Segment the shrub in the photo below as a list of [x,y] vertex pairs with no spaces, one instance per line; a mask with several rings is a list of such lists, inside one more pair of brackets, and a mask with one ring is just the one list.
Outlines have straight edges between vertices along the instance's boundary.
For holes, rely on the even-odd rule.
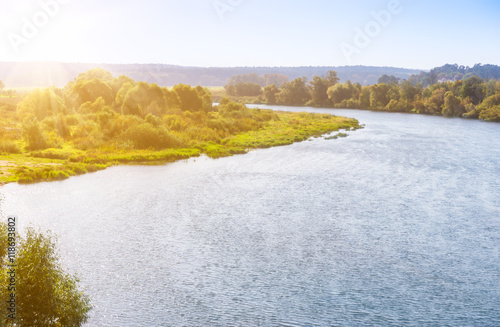
[[129,140],[133,143],[136,148],[141,149],[145,149],[150,148],[159,149],[179,146],[180,142],[164,128],[156,128],[151,124],[146,122],[141,124],[130,127],[125,134],[125,138]]

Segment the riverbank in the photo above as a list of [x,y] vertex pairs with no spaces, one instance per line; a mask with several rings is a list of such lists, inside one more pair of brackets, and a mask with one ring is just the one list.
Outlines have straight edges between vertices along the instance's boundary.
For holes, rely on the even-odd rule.
[[45,150],[24,152],[16,154],[0,154],[0,185],[13,182],[28,183],[63,180],[70,177],[105,169],[111,166],[126,164],[137,164],[158,165],[199,156],[205,154],[212,158],[226,157],[236,154],[243,154],[253,149],[264,148],[286,145],[316,137],[340,130],[354,130],[361,127],[358,121],[354,119],[323,114],[276,112],[277,118],[266,122],[260,129],[237,134],[223,139],[218,142],[213,141],[194,143],[188,147],[180,148],[170,148],[158,151],[153,149],[135,150],[119,150],[109,147],[103,147],[85,151],[77,149],[69,145],[59,148],[50,148]]

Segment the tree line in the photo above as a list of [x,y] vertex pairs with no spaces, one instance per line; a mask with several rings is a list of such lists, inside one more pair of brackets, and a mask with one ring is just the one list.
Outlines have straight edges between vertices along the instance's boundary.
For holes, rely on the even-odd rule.
[[246,94],[251,90],[252,95],[259,96],[259,101],[272,105],[305,106],[378,110],[383,111],[416,113],[452,117],[476,118],[493,121],[500,121],[500,81],[492,79],[486,80],[476,76],[471,76],[463,80],[438,82],[426,87],[421,83],[413,83],[409,80],[402,80],[391,76],[383,75],[377,84],[366,86],[348,81],[340,84],[336,71],[329,71],[327,75],[321,76],[314,76],[310,82],[304,77],[283,83],[279,87],[275,84],[260,88],[258,84],[242,83],[229,86],[232,88]]

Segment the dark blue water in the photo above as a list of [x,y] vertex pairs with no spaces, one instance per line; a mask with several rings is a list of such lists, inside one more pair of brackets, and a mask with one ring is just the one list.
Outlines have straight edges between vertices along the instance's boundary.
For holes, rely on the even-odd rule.
[[95,306],[88,326],[500,326],[500,124],[458,119],[361,111],[309,109],[354,117],[367,126],[338,140],[315,139],[288,146],[254,151],[249,154],[214,160],[199,158],[157,167],[123,166],[58,182],[24,186],[10,184],[0,188],[3,214],[18,214],[22,227],[30,224],[59,234],[59,246],[66,268],[78,272]]

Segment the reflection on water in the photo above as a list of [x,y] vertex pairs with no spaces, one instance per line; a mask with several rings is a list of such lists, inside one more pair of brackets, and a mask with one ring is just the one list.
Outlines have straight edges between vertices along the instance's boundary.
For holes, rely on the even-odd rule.
[[316,139],[288,146],[255,151],[249,154],[214,160],[198,158],[157,167],[123,166],[58,182],[22,186],[13,184],[2,187],[4,214],[19,214],[21,227],[29,224],[56,231],[65,265],[78,272],[95,306],[88,326],[317,326],[333,325],[354,326],[372,325],[395,326],[491,326],[500,325],[499,247],[500,243],[500,125],[459,119],[345,110],[335,110],[335,114],[354,117],[367,125],[365,129],[349,133],[349,137],[335,140]]

